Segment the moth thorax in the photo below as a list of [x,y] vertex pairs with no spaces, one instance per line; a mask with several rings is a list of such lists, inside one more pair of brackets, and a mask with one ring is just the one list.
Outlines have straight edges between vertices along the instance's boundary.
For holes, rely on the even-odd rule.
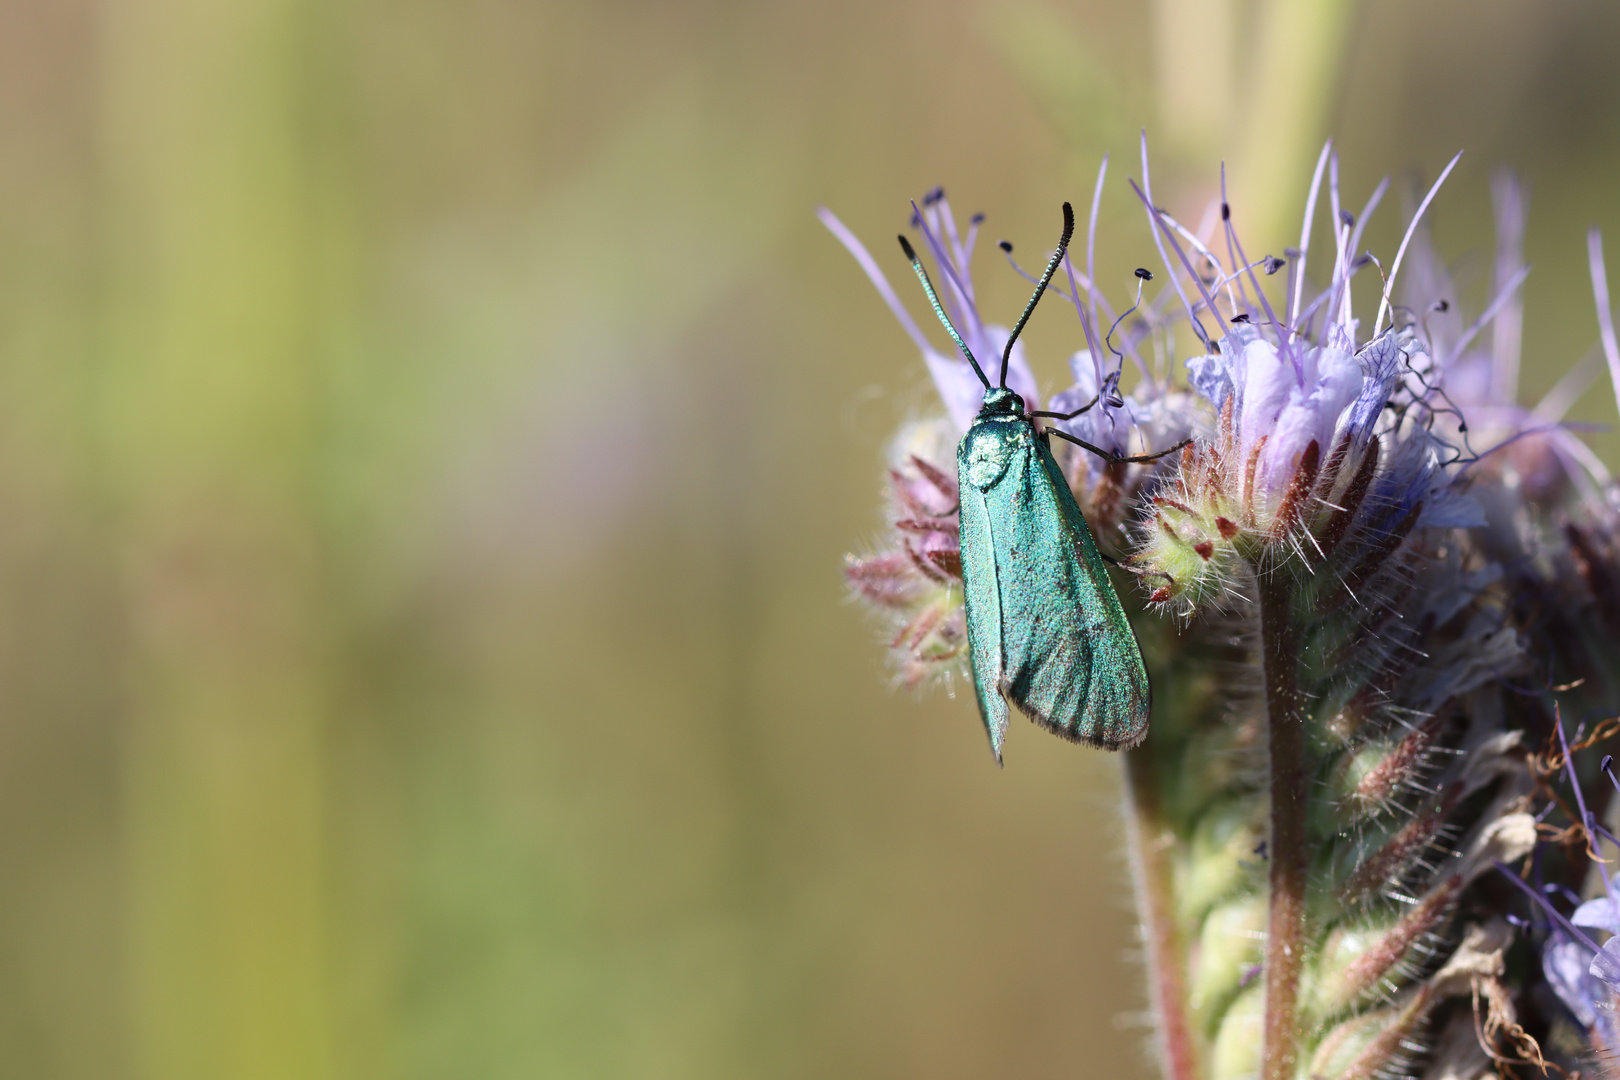
[[1022,418],[1007,415],[987,417],[981,416],[964,436],[959,453],[962,479],[981,491],[987,490],[996,484],[1006,472],[1028,432],[1028,422]]

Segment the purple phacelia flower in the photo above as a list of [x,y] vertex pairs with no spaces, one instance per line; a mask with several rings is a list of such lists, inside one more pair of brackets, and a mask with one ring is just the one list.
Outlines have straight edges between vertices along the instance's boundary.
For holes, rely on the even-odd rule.
[[[1613,480],[1563,417],[1576,393],[1569,379],[1534,407],[1518,404],[1524,194],[1510,178],[1495,181],[1499,246],[1487,305],[1466,319],[1423,221],[1446,170],[1420,203],[1388,265],[1361,248],[1362,231],[1389,187],[1380,183],[1357,214],[1341,204],[1336,157],[1324,147],[1309,194],[1298,249],[1249,257],[1223,197],[1194,231],[1154,204],[1144,148],[1139,196],[1163,266],[1116,274],[1136,292],[1129,309],[1110,305],[1095,268],[1096,195],[1083,267],[1067,256],[1052,287],[1074,309],[1073,384],[1050,397],[1050,410],[1083,414],[1047,421],[1105,454],[1065,448],[1057,458],[1102,548],[1117,552],[1139,589],[1123,588],[1156,683],[1149,738],[1127,756],[1129,838],[1162,1065],[1169,1080],[1361,1080],[1374,1077],[1470,1080],[1527,1067],[1613,1069],[1620,1042],[1620,903],[1597,850],[1620,851],[1601,823],[1609,794],[1581,754],[1620,728],[1620,720],[1596,724],[1564,746],[1559,707],[1591,720],[1620,712],[1620,505]],[[889,448],[889,532],[882,551],[848,561],[851,588],[892,621],[890,649],[903,682],[948,681],[966,673],[953,449],[977,410],[983,386],[964,361],[932,347],[869,254],[828,211],[821,218],[859,262],[921,352],[944,414],[907,423]],[[969,268],[980,219],[962,231],[937,190],[911,216],[951,317],[977,355],[997,355],[1007,333],[979,319]],[[1620,369],[1599,242],[1589,247],[1601,337],[1618,388]],[[1371,319],[1354,309],[1352,283],[1366,273],[1383,282]],[[1031,404],[1037,388],[1019,346],[1010,383]],[[1119,460],[1191,441],[1157,464]],[[1319,217],[1333,234],[1326,255],[1310,243]]]

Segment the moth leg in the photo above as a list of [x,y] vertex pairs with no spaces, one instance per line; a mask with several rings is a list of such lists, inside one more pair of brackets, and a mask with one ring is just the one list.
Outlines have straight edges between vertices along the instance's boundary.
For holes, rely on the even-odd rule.
[[1181,450],[1192,443],[1193,439],[1186,439],[1165,450],[1153,454],[1128,456],[1111,453],[1056,428],[1048,429],[1048,433],[1060,437],[1077,445],[1110,463],[1149,463]]
[[1061,413],[1046,411],[1033,411],[1028,414],[1033,417],[1061,420],[1067,420],[1075,418],[1090,410],[1100,399],[1100,393],[1085,405],[1071,412]]

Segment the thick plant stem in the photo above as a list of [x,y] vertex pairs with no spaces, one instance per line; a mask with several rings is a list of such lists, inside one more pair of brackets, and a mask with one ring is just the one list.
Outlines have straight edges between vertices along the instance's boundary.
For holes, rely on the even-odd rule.
[[1298,1040],[1296,1013],[1303,954],[1307,864],[1305,742],[1304,718],[1298,691],[1299,635],[1292,616],[1292,583],[1286,573],[1264,565],[1259,572],[1261,632],[1269,742],[1270,832],[1268,848],[1270,896],[1265,961],[1265,1009],[1260,1080],[1294,1080],[1297,1073]]
[[1155,774],[1154,738],[1151,734],[1142,746],[1125,754],[1127,841],[1136,898],[1144,937],[1151,1007],[1156,1023],[1157,1045],[1164,1080],[1198,1080],[1198,1059],[1186,1013],[1186,991],[1183,954],[1174,916],[1170,856],[1172,840],[1161,819]]

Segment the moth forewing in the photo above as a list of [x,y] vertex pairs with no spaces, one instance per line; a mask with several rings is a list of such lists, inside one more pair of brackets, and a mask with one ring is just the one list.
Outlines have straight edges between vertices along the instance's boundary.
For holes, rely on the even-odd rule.
[[1015,427],[1001,418],[980,418],[963,438],[958,449],[958,483],[960,495],[960,547],[970,662],[977,701],[998,763],[1008,724],[1008,709],[1001,690],[1006,669],[997,540],[998,521],[1005,519],[1004,505],[1008,498],[999,488],[1009,474],[1017,476],[1025,470],[1013,468],[1014,460],[1027,457],[1027,448],[1020,446]]
[[1081,617],[1088,629],[1090,663],[1079,722],[1061,734],[1072,739],[1109,750],[1133,749],[1145,739],[1151,711],[1151,688],[1139,645],[1100,551],[1069,486],[1045,439],[1035,438],[1036,454],[1045,466],[1049,489],[1055,496],[1083,572],[1073,584]]
[[1008,708],[1001,692],[1001,676],[1005,669],[1002,648],[1002,619],[998,581],[995,567],[991,515],[985,496],[979,489],[964,486],[961,490],[960,537],[969,655],[976,698],[997,762],[1001,762],[1001,751],[1008,725]]
[[958,448],[961,500],[961,547],[970,657],[980,711],[999,762],[1007,725],[1008,701],[1042,726],[1071,740],[1111,750],[1138,745],[1146,730],[1149,692],[1146,675],[1135,639],[1090,532],[1045,440],[1038,436],[1018,397],[997,387],[986,394],[984,407]]

